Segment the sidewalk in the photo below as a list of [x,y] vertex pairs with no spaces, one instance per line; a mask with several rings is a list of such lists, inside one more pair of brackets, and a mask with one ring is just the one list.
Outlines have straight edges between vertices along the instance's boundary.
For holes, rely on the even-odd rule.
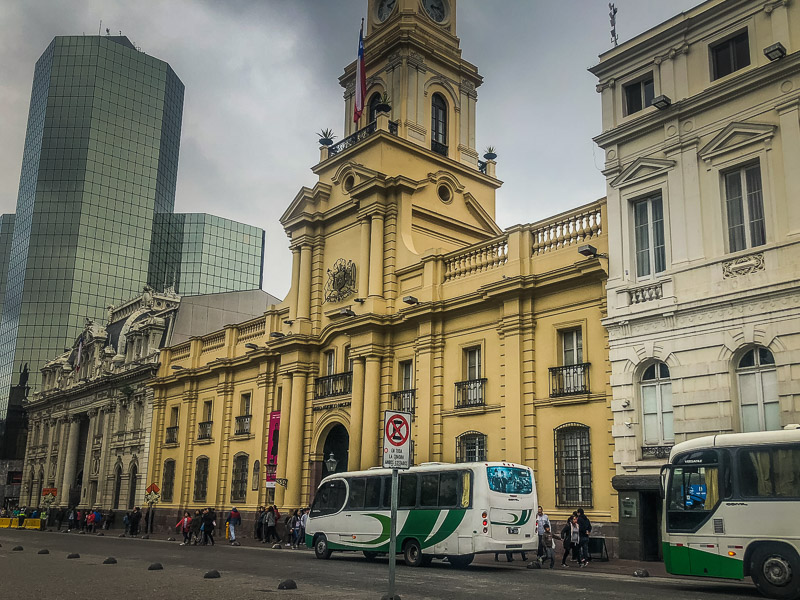
[[[667,573],[663,562],[656,562],[615,559],[607,561],[593,560],[587,567],[581,568],[577,562],[568,562],[569,568],[561,567],[560,558],[558,556],[553,570],[588,573],[600,573],[633,576],[634,570],[643,569],[648,571],[650,577],[676,577]],[[514,562],[508,563],[504,554],[500,554],[496,562],[493,554],[487,554],[477,555],[473,564],[488,566],[492,565],[496,566],[518,568],[525,568],[531,561],[536,559],[536,552],[530,552],[527,561],[522,561],[519,554],[514,554]],[[549,569],[549,562],[544,568]]]

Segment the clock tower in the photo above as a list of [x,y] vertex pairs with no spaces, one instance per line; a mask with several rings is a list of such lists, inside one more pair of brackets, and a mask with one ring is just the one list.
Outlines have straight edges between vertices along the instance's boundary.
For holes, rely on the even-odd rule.
[[339,81],[345,89],[345,133],[351,134],[373,120],[378,99],[385,93],[391,101],[390,118],[399,122],[399,136],[460,162],[477,166],[479,157],[476,150],[475,115],[478,87],[483,83],[476,66],[462,59],[459,39],[456,34],[456,0],[369,0],[365,45],[365,62],[367,81],[367,92],[364,111],[358,123],[353,121],[356,68],[355,61],[346,67]]

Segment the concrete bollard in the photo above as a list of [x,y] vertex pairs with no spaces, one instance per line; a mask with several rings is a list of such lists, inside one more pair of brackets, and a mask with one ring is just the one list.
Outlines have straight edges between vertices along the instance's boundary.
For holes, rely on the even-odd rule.
[[278,586],[278,590],[284,590],[297,589],[297,585],[295,581],[291,579],[285,579],[280,582]]
[[159,563],[156,562],[149,565],[148,570],[163,570],[163,566]]
[[649,572],[645,569],[636,569],[633,573],[634,578],[635,577],[641,577],[639,578],[649,577]]
[[80,555],[77,553],[71,553],[67,555],[67,559],[76,559],[80,558]]
[[12,548],[12,552],[14,552],[23,551],[23,547],[21,546],[16,546]]
[[279,543],[277,543],[273,545],[270,547],[273,549],[281,549],[284,547]]
[[211,579],[220,578],[220,573],[216,570],[210,570],[204,574],[204,578],[207,579]]
[[166,540],[172,542],[177,540],[173,537],[168,537]]
[[50,552],[46,549],[40,549],[37,553],[37,554],[42,555],[50,554],[48,553]]
[[117,560],[113,557],[109,557],[105,559],[102,564],[117,564]]

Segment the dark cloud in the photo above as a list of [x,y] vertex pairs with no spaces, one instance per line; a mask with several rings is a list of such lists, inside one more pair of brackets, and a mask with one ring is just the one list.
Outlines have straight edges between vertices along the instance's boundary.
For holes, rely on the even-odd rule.
[[[169,62],[186,86],[186,92],[176,210],[208,212],[261,226],[268,231],[264,288],[281,297],[288,288],[291,264],[286,238],[277,220],[301,186],[315,183],[310,168],[319,159],[315,131],[328,126],[341,135],[345,117],[338,77],[355,56],[359,24],[368,0],[198,0],[84,1],[4,0],[0,32],[0,212],[14,212],[34,64],[54,35],[97,34],[100,20],[115,33],[121,30],[146,52]],[[603,196],[606,187],[598,169],[602,159],[590,140],[600,130],[600,101],[593,77],[586,71],[610,45],[607,0],[562,0],[556,2],[460,0],[458,24],[464,58],[478,66],[486,81],[478,91],[478,151],[491,144],[498,148],[498,175],[505,183],[497,195],[497,218],[501,226],[534,221]],[[618,28],[621,42],[696,4],[700,0],[619,0]]]

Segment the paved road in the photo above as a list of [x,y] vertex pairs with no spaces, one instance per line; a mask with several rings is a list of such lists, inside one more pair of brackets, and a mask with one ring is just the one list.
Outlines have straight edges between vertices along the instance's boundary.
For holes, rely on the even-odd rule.
[[[217,545],[213,547],[182,547],[176,542],[44,532],[0,530],[0,597],[18,600],[104,599],[133,598],[236,600],[272,598],[316,598],[379,599],[387,590],[388,560],[369,563],[356,554],[335,554],[328,562],[315,559],[312,552]],[[405,599],[508,599],[542,597],[548,600],[649,599],[661,597],[677,600],[715,599],[722,600],[759,599],[753,585],[718,581],[657,578],[637,579],[627,575],[602,574],[586,569],[527,570],[516,564],[480,562],[463,571],[436,561],[432,567],[413,569],[398,564],[397,577],[398,592]],[[294,591],[277,591],[278,581],[288,577],[295,579],[299,588]],[[203,579],[203,574],[212,568],[222,573],[220,579]],[[163,570],[150,572],[147,568],[152,562],[161,562]],[[110,555],[118,560],[117,565],[103,565],[102,561]],[[80,559],[66,559],[70,552],[80,553]],[[16,544],[24,547],[22,552],[11,551]],[[49,555],[39,555],[38,550],[49,549]]]

